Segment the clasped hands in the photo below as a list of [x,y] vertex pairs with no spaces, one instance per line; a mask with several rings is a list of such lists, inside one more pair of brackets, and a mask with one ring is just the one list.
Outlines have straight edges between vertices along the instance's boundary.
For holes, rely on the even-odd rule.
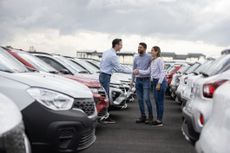
[[139,75],[139,69],[134,69],[133,72],[134,75]]

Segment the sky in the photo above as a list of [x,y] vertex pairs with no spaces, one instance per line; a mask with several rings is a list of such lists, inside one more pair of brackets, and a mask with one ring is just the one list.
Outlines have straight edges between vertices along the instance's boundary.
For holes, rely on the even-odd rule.
[[123,42],[123,52],[137,52],[138,42],[146,42],[148,46],[148,51],[153,46],[157,45],[161,47],[162,51],[169,52],[176,52],[177,54],[198,53],[202,53],[208,56],[219,56],[222,49],[230,48],[230,43],[229,39],[230,33],[230,15],[229,11],[230,5],[230,0],[0,0],[0,45],[4,46],[9,45],[17,48],[28,49],[32,46],[39,51],[44,51],[54,53],[59,53],[65,55],[74,56],[77,50],[102,51],[111,48],[111,41],[115,38],[122,38]]

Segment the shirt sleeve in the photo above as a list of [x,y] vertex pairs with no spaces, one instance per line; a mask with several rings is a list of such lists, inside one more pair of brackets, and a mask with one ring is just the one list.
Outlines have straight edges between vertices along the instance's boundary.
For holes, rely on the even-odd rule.
[[148,69],[144,70],[139,70],[139,74],[144,75],[149,75],[151,72],[151,66],[149,66]]
[[159,78],[158,83],[160,83],[160,85],[163,81],[165,77],[164,63],[162,59],[161,59],[159,60],[158,60],[159,74]]
[[[136,58],[134,58],[133,63],[133,70],[137,68],[136,63]],[[133,83],[135,79],[135,75],[133,74],[132,74],[132,79]]]
[[117,55],[113,56],[112,55],[111,60],[112,64],[114,68],[115,72],[125,73],[130,74],[132,73],[132,70],[127,67],[121,65],[117,56]]

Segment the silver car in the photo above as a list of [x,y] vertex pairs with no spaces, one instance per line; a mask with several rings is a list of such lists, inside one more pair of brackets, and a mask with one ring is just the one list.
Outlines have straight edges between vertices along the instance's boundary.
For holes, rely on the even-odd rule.
[[213,107],[211,115],[208,122],[206,124],[203,129],[199,140],[196,144],[196,149],[198,153],[229,153],[230,151],[229,143],[230,141],[230,128],[229,130],[230,122],[230,97],[229,93],[230,89],[230,82],[227,82],[217,89],[215,92],[213,100]]
[[194,143],[199,137],[199,135],[204,125],[209,118],[212,109],[213,101],[213,92],[223,83],[227,80],[229,79],[229,71],[227,71],[230,67],[230,55],[225,55],[223,56],[222,56],[214,62],[212,63],[211,67],[203,72],[202,71],[203,76],[199,79],[195,81],[193,88],[193,92],[191,100],[187,102],[185,107],[183,109],[184,123],[183,121],[182,127],[182,131],[185,136]]

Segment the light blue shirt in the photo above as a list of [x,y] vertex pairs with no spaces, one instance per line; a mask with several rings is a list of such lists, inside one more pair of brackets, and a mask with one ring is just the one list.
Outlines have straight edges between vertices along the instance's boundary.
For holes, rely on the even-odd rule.
[[113,71],[122,73],[126,73],[131,74],[132,72],[132,70],[127,67],[123,66],[119,63],[119,59],[117,55],[116,56],[116,51],[112,48],[108,50],[103,52],[103,53],[100,65],[100,71],[107,74],[112,74],[113,72]]
[[151,78],[151,80],[154,79],[159,79],[158,82],[159,83],[161,84],[162,83],[164,79],[166,74],[164,68],[164,61],[160,58],[159,57],[153,60],[152,61],[150,67],[146,70],[141,70],[140,68],[139,73],[142,75],[150,74]]
[[[142,54],[143,55],[139,54],[136,56],[135,56],[133,64],[133,69],[146,70],[149,68],[151,63],[152,59],[151,55],[150,55],[146,53]],[[140,74],[135,76],[137,78],[143,78],[150,77],[150,74],[146,74],[148,73],[144,74]],[[134,74],[133,76],[133,81],[134,79]]]

